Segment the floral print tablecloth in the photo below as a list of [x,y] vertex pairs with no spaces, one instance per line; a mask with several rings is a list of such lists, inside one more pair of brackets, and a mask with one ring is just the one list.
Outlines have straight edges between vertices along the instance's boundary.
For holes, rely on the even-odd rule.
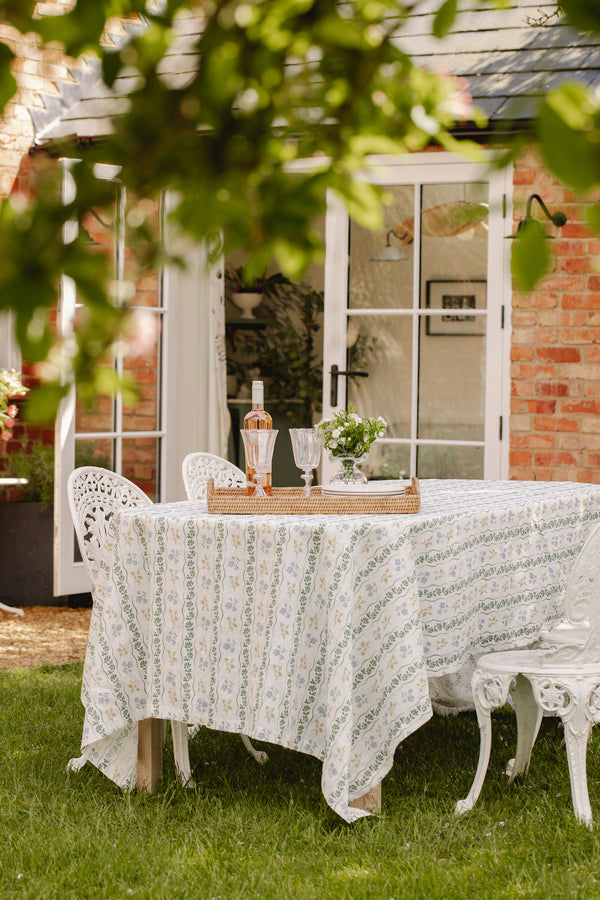
[[600,487],[574,483],[421,481],[422,505],[419,514],[390,516],[212,516],[201,501],[166,504],[119,513],[111,519],[95,596],[82,688],[85,716],[81,758],[72,762],[76,768],[89,760],[122,787],[135,785],[138,720],[153,715],[240,733],[314,755],[322,761],[322,790],[328,804],[348,822],[366,813],[348,804],[379,783],[392,766],[395,746],[432,716],[428,678],[435,704],[453,703],[453,692],[465,694],[464,677],[475,655],[495,648],[525,645],[534,639],[547,615],[554,615],[572,565],[592,524],[600,520]]

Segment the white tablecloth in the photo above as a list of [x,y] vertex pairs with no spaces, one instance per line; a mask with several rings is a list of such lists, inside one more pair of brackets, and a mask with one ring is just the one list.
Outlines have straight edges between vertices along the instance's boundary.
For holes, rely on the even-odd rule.
[[475,654],[495,648],[525,645],[534,639],[547,615],[554,614],[572,564],[592,524],[600,520],[600,486],[567,483],[422,481],[422,510],[413,516],[209,516],[202,503],[163,504],[115,514],[109,528],[95,597],[82,689],[85,717],[80,765],[88,759],[122,787],[136,783],[137,720],[150,716],[174,719],[240,733],[314,755],[323,761],[322,788],[328,804],[348,822],[364,813],[347,805],[377,784],[390,769],[397,744],[432,716],[427,676],[441,705]]

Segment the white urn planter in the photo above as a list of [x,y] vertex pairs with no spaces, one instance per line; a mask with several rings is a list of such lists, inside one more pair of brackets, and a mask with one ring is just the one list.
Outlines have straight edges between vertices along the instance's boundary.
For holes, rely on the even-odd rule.
[[251,319],[255,318],[253,311],[261,302],[263,297],[263,293],[254,291],[239,291],[232,293],[231,298],[234,304],[242,311],[241,318],[246,319]]

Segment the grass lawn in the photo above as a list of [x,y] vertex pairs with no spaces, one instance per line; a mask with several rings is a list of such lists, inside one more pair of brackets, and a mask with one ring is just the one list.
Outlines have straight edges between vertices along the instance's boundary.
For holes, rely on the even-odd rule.
[[0,900],[92,900],[192,898],[196,900],[251,898],[309,900],[413,900],[439,898],[562,898],[600,898],[600,736],[593,734],[588,751],[588,784],[599,829],[591,831],[574,820],[561,728],[555,719],[545,719],[535,747],[529,779],[508,789],[503,771],[514,750],[515,722],[509,709],[495,714],[491,766],[477,807],[458,819],[453,812],[456,800],[466,795],[476,768],[479,738],[475,714],[433,719],[398,748],[394,768],[383,783],[384,814],[347,825],[327,808],[320,791],[320,762],[310,757],[265,744],[271,760],[261,768],[246,753],[238,736],[203,730],[189,745],[198,790],[188,792],[174,783],[171,748],[165,751],[165,780],[155,796],[124,793],[88,764],[80,773],[66,773],[66,762],[79,751],[83,713],[79,698],[82,664],[0,672],[1,721],[0,816]]

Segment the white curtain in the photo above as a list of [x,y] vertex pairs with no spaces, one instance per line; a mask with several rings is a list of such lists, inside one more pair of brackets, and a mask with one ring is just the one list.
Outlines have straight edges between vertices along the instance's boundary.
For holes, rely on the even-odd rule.
[[226,457],[230,423],[226,392],[225,316],[223,264],[209,266],[206,247],[179,240],[176,248],[186,261],[186,268],[168,267],[165,273],[165,298],[167,306],[167,351],[166,406],[167,456],[165,468],[165,500],[185,498],[181,476],[181,462],[187,453],[200,450]]
[[14,369],[20,372],[21,366],[21,357],[20,352],[14,337],[14,312],[11,310],[0,312],[0,368],[5,369]]

